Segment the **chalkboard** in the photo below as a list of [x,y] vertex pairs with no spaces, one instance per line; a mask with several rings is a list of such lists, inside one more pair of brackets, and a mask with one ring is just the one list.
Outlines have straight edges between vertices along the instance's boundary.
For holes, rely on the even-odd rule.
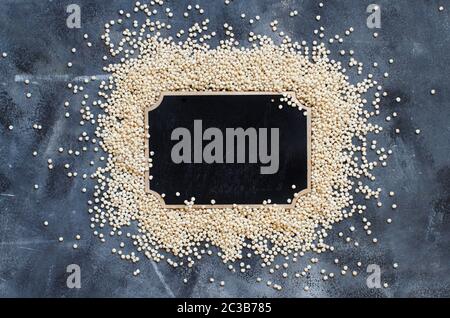
[[151,159],[146,181],[147,190],[158,195],[167,208],[177,208],[186,206],[186,199],[196,206],[225,207],[235,204],[250,206],[265,204],[275,204],[290,207],[309,190],[310,184],[311,110],[296,102],[295,107],[291,105],[285,95],[276,93],[184,93],[164,93],[157,104],[149,106],[146,116],[146,144],[147,156]]

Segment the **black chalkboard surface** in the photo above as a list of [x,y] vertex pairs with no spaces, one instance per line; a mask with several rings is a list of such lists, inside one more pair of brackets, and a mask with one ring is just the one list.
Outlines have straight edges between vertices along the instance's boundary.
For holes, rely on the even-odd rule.
[[304,192],[309,188],[310,162],[310,110],[304,107],[302,111],[287,104],[287,100],[282,100],[283,95],[274,93],[166,93],[158,105],[150,105],[147,113],[148,129],[148,154],[152,160],[147,181],[149,190],[160,194],[167,207],[183,206],[194,197],[196,205],[209,205],[213,203],[217,206],[237,204],[242,205],[261,205],[265,200],[272,204],[286,205],[294,203],[294,193]]

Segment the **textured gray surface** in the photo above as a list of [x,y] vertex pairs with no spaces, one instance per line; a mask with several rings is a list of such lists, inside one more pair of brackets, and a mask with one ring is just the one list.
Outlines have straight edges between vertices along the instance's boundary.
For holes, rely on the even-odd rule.
[[[67,1],[21,0],[1,0],[0,5],[0,51],[8,51],[9,57],[0,60],[0,296],[78,297],[82,296],[155,297],[255,297],[268,296],[283,297],[322,296],[329,297],[450,296],[450,159],[450,124],[449,96],[450,52],[449,7],[443,12],[438,12],[438,5],[449,1],[390,0],[378,1],[382,8],[382,27],[378,38],[374,39],[365,24],[367,15],[364,10],[371,1],[325,1],[325,8],[320,9],[317,1],[286,1],[236,0],[226,8],[221,0],[198,1],[205,9],[215,29],[227,21],[234,26],[238,37],[247,33],[251,27],[239,18],[240,12],[261,16],[261,22],[254,25],[254,30],[269,32],[268,22],[276,18],[281,22],[279,28],[297,40],[311,40],[313,30],[320,25],[313,18],[320,13],[328,36],[340,33],[352,25],[357,32],[341,46],[345,49],[355,49],[356,58],[367,64],[377,61],[381,67],[372,71],[378,75],[387,70],[391,76],[383,83],[391,95],[383,101],[383,116],[398,110],[400,116],[386,126],[401,128],[402,134],[396,135],[388,128],[383,134],[384,144],[395,151],[387,167],[378,172],[377,184],[387,191],[395,190],[398,209],[395,213],[389,207],[390,198],[382,208],[370,205],[366,215],[373,222],[374,234],[381,242],[375,246],[364,233],[359,216],[337,226],[332,235],[336,253],[320,256],[320,266],[314,266],[314,274],[305,281],[293,278],[282,279],[279,272],[270,279],[283,285],[283,291],[277,292],[254,282],[257,275],[267,279],[270,275],[256,267],[251,276],[231,273],[214,258],[205,259],[193,270],[172,269],[164,264],[158,265],[145,261],[140,262],[141,275],[134,278],[131,274],[135,267],[110,255],[111,246],[117,246],[117,241],[109,240],[103,244],[93,237],[86,205],[87,195],[80,192],[83,181],[79,178],[71,180],[64,176],[63,162],[72,161],[80,174],[92,172],[89,161],[100,156],[90,151],[77,158],[55,154],[59,146],[78,149],[77,135],[83,130],[78,124],[79,116],[72,105],[71,120],[65,120],[63,103],[69,94],[62,75],[74,76],[100,74],[102,50],[98,37],[102,24],[114,17],[119,8],[129,9],[131,1],[76,1],[82,6],[82,29],[70,31],[65,25]],[[320,281],[317,271],[322,267],[338,272],[332,261],[336,256],[354,269],[357,261],[363,262],[362,273],[355,278],[349,275],[326,282]],[[382,266],[383,281],[390,283],[390,288],[375,290],[366,288],[364,267],[372,262]],[[82,273],[82,288],[74,291],[66,287],[66,265],[79,263]],[[354,224],[360,247],[354,248],[338,239],[336,233],[343,229],[347,232],[349,224]],[[17,74],[32,75],[38,79],[28,87],[14,79]],[[179,15],[187,1],[177,1],[169,4]],[[212,276],[228,283],[223,289],[207,281]],[[94,45],[92,49],[87,49],[82,39],[83,33],[88,33]],[[50,174],[45,163],[50,157],[57,161],[54,171]],[[305,266],[307,259],[303,259],[289,269],[291,274]],[[82,236],[78,250],[71,249],[76,233]],[[175,30],[186,24],[186,20],[177,18],[172,23]],[[291,8],[300,12],[297,18],[287,18]],[[36,131],[31,128],[35,122],[43,125],[42,131]],[[309,293],[302,291],[305,282],[312,287]],[[29,100],[24,95],[24,91],[31,91],[34,95]],[[75,66],[69,70],[65,64],[72,59]],[[387,61],[392,57],[397,62],[388,68]],[[393,216],[394,223],[387,226],[385,219]],[[79,48],[75,57],[69,52],[72,47]],[[430,88],[436,88],[438,95],[431,97]],[[393,101],[396,96],[403,97],[400,105]],[[422,128],[422,135],[414,135],[415,128]],[[392,262],[399,262],[398,270],[392,269]],[[58,236],[64,236],[64,243],[57,243]],[[34,149],[40,152],[36,158],[31,155]],[[40,185],[39,191],[32,190],[35,183]],[[51,224],[46,228],[41,224],[46,220]],[[181,283],[185,276],[188,284]],[[7,130],[12,123],[14,130]]]

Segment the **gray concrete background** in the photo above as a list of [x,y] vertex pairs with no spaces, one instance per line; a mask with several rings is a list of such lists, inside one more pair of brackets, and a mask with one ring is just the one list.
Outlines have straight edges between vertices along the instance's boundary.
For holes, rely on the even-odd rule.
[[[387,198],[382,209],[370,204],[366,216],[372,221],[374,236],[381,242],[375,246],[365,234],[358,216],[337,226],[331,235],[336,251],[320,257],[320,264],[313,269],[313,275],[305,280],[270,275],[256,266],[251,275],[232,274],[214,258],[205,259],[193,270],[174,269],[142,260],[137,266],[128,264],[111,255],[111,247],[119,245],[117,239],[101,243],[93,237],[86,205],[87,195],[80,192],[83,182],[80,177],[71,180],[64,176],[63,162],[72,162],[80,174],[93,172],[88,162],[101,156],[90,151],[74,160],[74,156],[56,155],[58,146],[80,148],[76,138],[83,128],[78,125],[79,118],[74,101],[71,107],[71,120],[65,120],[63,102],[70,96],[64,76],[70,79],[79,75],[101,74],[102,47],[99,38],[102,24],[115,17],[118,8],[129,9],[132,1],[92,1],[0,0],[0,52],[7,51],[7,59],[0,58],[0,297],[7,297],[228,297],[310,297],[314,296],[333,297],[450,297],[449,263],[450,259],[450,112],[449,108],[450,40],[449,24],[450,2],[442,0],[385,0],[376,2],[382,7],[382,27],[376,40],[366,25],[366,8],[372,1],[360,0],[324,1],[326,8],[320,9],[317,1],[298,1],[236,0],[226,8],[221,0],[191,2],[201,4],[211,21],[211,29],[221,30],[220,25],[227,21],[233,25],[239,38],[250,30],[250,24],[241,22],[240,13],[261,16],[261,21],[253,26],[256,31],[269,33],[268,23],[274,19],[280,20],[279,28],[297,40],[313,40],[312,31],[320,25],[313,18],[319,13],[330,37],[353,25],[355,32],[344,44],[331,46],[335,52],[339,49],[355,49],[356,57],[367,65],[375,60],[381,66],[372,73],[380,74],[388,70],[390,77],[382,82],[391,95],[384,100],[381,121],[389,112],[398,111],[400,116],[385,126],[402,130],[397,136],[388,128],[379,139],[395,151],[387,167],[379,171],[376,183],[387,191],[394,190],[399,208],[395,213],[389,207],[394,200]],[[357,278],[348,275],[326,282],[320,280],[319,270],[324,267],[338,274],[339,270],[332,261],[337,256],[353,270],[359,260],[364,264]],[[372,262],[382,267],[382,279],[391,285],[386,289],[370,289],[366,287],[365,267]],[[67,4],[80,3],[82,10],[82,29],[69,30],[65,24]],[[73,263],[81,266],[82,289],[66,288],[66,266]],[[357,229],[353,235],[360,243],[359,249],[344,243],[335,233],[346,231],[352,223]],[[283,290],[278,292],[254,282],[257,276],[283,284]],[[179,16],[189,1],[169,1],[170,5]],[[35,81],[28,87],[16,81],[18,75],[34,76]],[[289,268],[291,275],[308,263],[305,258]],[[178,18],[172,21],[174,31],[186,25],[186,20]],[[207,281],[212,276],[227,283],[224,289]],[[76,233],[82,236],[78,250],[71,249]],[[55,168],[50,174],[45,163],[49,157],[55,161]],[[88,50],[82,37],[87,32],[94,47]],[[299,10],[298,18],[288,18],[289,10]],[[42,130],[36,131],[31,128],[34,123],[42,124]],[[132,271],[140,267],[141,275],[133,278]],[[302,290],[305,283],[312,287],[308,294]],[[72,69],[65,67],[69,59],[75,63]],[[395,58],[395,65],[388,66],[388,58]],[[393,224],[387,226],[385,219],[393,217]],[[79,50],[74,56],[69,52],[74,46]],[[429,93],[433,87],[438,93],[433,98]],[[438,12],[438,5],[446,6],[445,12]],[[400,104],[393,102],[396,96],[403,98]],[[397,271],[392,268],[393,262],[400,263]],[[58,236],[64,236],[64,243],[57,243]],[[36,158],[31,155],[34,149],[40,152]],[[32,91],[32,98],[27,99],[24,94]],[[35,183],[40,185],[39,191],[32,190]],[[45,219],[50,223],[46,229],[42,224]],[[413,132],[418,128],[423,132],[418,136]],[[182,283],[183,278],[189,279],[187,284]]]

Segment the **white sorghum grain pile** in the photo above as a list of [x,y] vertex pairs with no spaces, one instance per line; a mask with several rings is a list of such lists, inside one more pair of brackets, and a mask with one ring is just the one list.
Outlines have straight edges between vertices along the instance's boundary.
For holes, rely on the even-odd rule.
[[[328,58],[330,53],[322,43],[309,48],[303,44],[295,43],[286,38],[281,45],[275,45],[268,36],[251,35],[250,40],[253,45],[249,48],[241,48],[233,38],[222,42],[212,49],[205,41],[188,40],[176,43],[170,38],[163,38],[159,35],[143,36],[145,27],[139,32],[125,31],[118,47],[111,46],[108,27],[104,37],[112,56],[126,55],[120,62],[104,68],[111,74],[109,81],[101,83],[100,95],[106,100],[100,105],[104,112],[98,119],[97,136],[102,139],[101,146],[109,154],[106,166],[99,168],[93,176],[98,180],[93,203],[99,223],[109,223],[114,233],[136,221],[140,232],[132,236],[138,249],[151,259],[158,261],[172,254],[180,260],[168,262],[175,266],[185,258],[188,265],[192,265],[200,243],[217,246],[224,261],[234,261],[243,257],[243,250],[248,249],[259,255],[264,263],[270,264],[279,255],[286,255],[299,251],[323,252],[329,249],[326,241],[327,231],[337,222],[365,210],[365,206],[354,202],[353,194],[355,190],[369,198],[378,197],[380,190],[372,190],[362,182],[363,177],[374,179],[370,171],[378,165],[366,158],[368,150],[366,135],[370,132],[379,132],[382,128],[367,122],[373,113],[365,109],[364,93],[377,82],[366,79],[354,85],[350,83],[341,64]],[[150,165],[145,155],[144,110],[158,101],[163,91],[251,91],[294,92],[299,101],[312,109],[312,190],[298,200],[294,208],[290,209],[269,205],[253,208],[237,205],[232,208],[203,209],[187,205],[185,209],[165,209],[155,196],[145,191],[145,174]],[[135,53],[119,48],[126,45],[132,46]],[[195,24],[190,32],[195,33]]]

